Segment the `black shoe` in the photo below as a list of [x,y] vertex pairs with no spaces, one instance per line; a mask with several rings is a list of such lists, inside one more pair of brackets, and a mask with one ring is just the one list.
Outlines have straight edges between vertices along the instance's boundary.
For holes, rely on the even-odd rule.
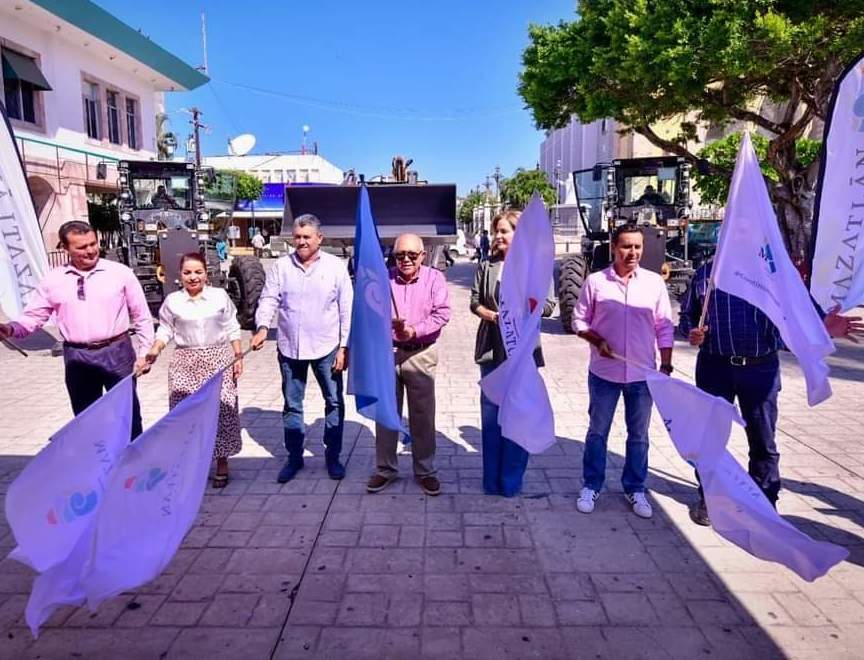
[[330,478],[334,480],[340,480],[344,478],[346,474],[345,466],[337,459],[327,462],[327,471]]
[[710,520],[705,502],[702,499],[695,507],[691,508],[689,512],[691,520],[696,524],[702,526],[711,526]]
[[298,462],[289,460],[281,469],[277,477],[277,483],[285,483],[292,480],[304,466],[302,459]]

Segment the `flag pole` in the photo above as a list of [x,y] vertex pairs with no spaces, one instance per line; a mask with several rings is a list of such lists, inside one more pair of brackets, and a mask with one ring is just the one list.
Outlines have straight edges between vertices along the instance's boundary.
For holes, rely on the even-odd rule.
[[714,282],[714,270],[712,266],[712,273],[708,283],[706,292],[699,321],[698,328],[702,329],[704,326],[712,293],[715,287]]
[[388,281],[387,285],[390,292],[390,295],[393,308],[393,312],[395,315],[396,320],[400,320],[400,318],[396,301],[395,296],[389,282]]
[[[254,350],[251,346],[241,353],[235,356],[235,358],[219,371],[224,371],[230,368],[242,359],[247,355]],[[133,372],[133,376],[138,379],[144,373],[136,368]]]
[[2,338],[2,342],[25,357],[28,357],[28,353],[25,351],[13,341],[4,337]]

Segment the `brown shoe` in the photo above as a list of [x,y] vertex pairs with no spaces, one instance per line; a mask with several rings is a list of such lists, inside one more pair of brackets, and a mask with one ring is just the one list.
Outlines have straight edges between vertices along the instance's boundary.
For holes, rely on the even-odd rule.
[[376,493],[387,487],[396,477],[390,478],[386,477],[379,474],[375,474],[368,480],[366,488],[368,493]]
[[441,486],[439,480],[434,476],[429,475],[418,479],[421,488],[426,495],[431,496],[436,496],[440,494],[441,490]]

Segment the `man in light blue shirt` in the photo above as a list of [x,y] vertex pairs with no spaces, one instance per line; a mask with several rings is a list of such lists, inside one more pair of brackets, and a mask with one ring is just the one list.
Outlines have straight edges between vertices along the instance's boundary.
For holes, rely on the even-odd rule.
[[303,450],[305,431],[303,416],[303,404],[309,366],[320,387],[325,403],[325,459],[329,477],[339,480],[345,476],[345,469],[340,460],[344,419],[343,372],[347,366],[347,349],[350,327],[353,292],[347,268],[340,258],[320,251],[322,236],[319,219],[308,213],[295,219],[293,230],[294,253],[279,259],[267,277],[256,314],[257,331],[251,341],[251,348],[259,350],[266,339],[270,323],[277,312],[277,345],[285,405],[283,411],[284,438],[288,459],[276,479],[281,483],[289,482],[303,466]]

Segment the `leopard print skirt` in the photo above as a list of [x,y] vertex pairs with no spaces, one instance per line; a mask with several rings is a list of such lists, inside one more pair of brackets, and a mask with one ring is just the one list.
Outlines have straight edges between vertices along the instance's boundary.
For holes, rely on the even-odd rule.
[[[226,343],[202,348],[176,348],[169,366],[169,408],[173,409],[182,400],[199,389],[212,376],[231,362],[235,358],[231,345]],[[214,451],[214,458],[225,458],[235,455],[241,451],[242,446],[238,405],[237,386],[230,369],[226,369],[222,384],[218,427]]]

